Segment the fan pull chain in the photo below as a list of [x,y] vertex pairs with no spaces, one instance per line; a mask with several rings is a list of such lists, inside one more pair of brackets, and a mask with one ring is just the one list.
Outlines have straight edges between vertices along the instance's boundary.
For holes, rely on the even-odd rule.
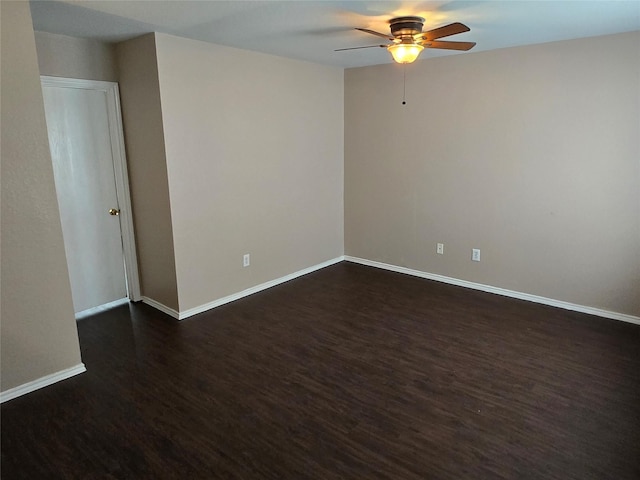
[[406,64],[403,64],[403,98],[402,105],[406,105],[406,99],[405,101],[406,93]]

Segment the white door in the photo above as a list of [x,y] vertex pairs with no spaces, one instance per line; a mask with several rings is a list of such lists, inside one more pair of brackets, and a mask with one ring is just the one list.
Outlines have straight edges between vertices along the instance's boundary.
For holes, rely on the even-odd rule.
[[49,140],[75,312],[81,315],[97,308],[126,301],[130,294],[127,283],[129,273],[135,265],[126,266],[121,220],[130,220],[130,207],[122,204],[122,194],[118,195],[119,174],[126,174],[121,144],[121,126],[117,118],[113,118],[113,84],[106,82],[91,82],[43,77],[43,92]]

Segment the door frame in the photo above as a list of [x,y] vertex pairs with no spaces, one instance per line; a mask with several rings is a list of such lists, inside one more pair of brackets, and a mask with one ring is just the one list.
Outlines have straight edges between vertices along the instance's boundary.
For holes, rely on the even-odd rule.
[[113,164],[116,193],[120,211],[120,220],[125,268],[127,291],[130,301],[140,301],[141,297],[137,256],[135,242],[131,201],[127,165],[126,160],[118,84],[114,82],[47,76],[42,75],[41,80],[42,87],[70,88],[101,91],[106,94],[108,122]]

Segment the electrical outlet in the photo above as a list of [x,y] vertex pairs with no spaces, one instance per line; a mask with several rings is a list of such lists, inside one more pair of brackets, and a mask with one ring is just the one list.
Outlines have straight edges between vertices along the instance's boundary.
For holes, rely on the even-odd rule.
[[442,243],[437,243],[437,254],[441,254],[441,256],[444,252],[444,244]]
[[244,254],[243,259],[243,267],[247,267],[250,266],[250,254]]
[[472,249],[472,261],[475,261],[480,262],[480,249]]

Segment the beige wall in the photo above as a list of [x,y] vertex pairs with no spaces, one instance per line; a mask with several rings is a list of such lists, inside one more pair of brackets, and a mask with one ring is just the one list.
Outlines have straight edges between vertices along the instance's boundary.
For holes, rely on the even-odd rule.
[[[640,316],[640,32],[422,60],[407,68],[407,106],[402,106],[402,70],[397,64],[347,70],[345,76],[345,252],[349,255],[635,316]],[[482,262],[470,262],[472,248],[481,248]],[[436,255],[436,242],[445,243],[445,255]]]
[[[343,252],[343,70],[159,34],[157,38],[158,63],[175,245],[180,311],[186,310],[340,256]],[[242,268],[242,255],[251,253],[251,267]]]
[[35,32],[36,46],[38,57],[39,70],[42,75],[118,82],[115,54],[115,49],[113,45],[93,40],[72,37],[42,32]]
[[168,186],[167,171],[157,66],[155,39],[153,33],[138,38],[117,44],[116,51],[120,75],[120,94],[132,203],[141,288],[142,295],[173,309],[178,310],[178,299],[174,253],[171,211]]
[[80,353],[69,280],[49,149],[33,31],[28,3],[2,1],[1,6],[1,121],[2,129],[1,160],[1,285],[1,390],[3,391],[80,364]]

